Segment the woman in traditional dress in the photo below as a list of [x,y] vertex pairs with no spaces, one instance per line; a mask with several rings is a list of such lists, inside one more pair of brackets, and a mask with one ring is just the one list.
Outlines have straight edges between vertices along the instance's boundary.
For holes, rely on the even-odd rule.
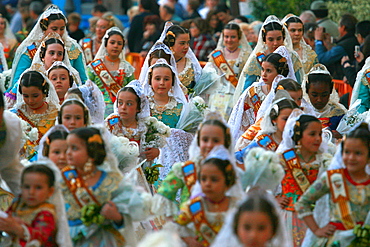
[[10,28],[9,22],[5,18],[0,15],[0,43],[1,43],[3,47],[3,51],[5,55],[6,60],[6,64],[4,64],[2,60],[1,63],[2,61],[3,70],[5,70],[5,68],[10,68],[12,64],[14,56],[15,51],[17,46],[17,42],[16,38]]

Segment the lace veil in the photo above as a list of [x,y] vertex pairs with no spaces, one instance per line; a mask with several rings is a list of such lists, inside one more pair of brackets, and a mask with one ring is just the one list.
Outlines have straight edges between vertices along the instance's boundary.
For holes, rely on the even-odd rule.
[[172,52],[165,44],[160,41],[157,41],[151,48],[148,53],[146,57],[140,72],[139,80],[140,82],[144,82],[147,74],[147,71],[149,67],[149,62],[150,56],[154,51],[162,49],[166,54],[170,55],[170,63],[172,67],[176,68],[176,62]]
[[64,131],[68,133],[69,133],[69,131],[64,125],[60,124],[61,125],[56,125],[49,129],[46,133],[41,139],[39,143],[38,150],[38,160],[48,159],[49,158],[43,155],[43,151],[45,144],[46,140],[48,139],[49,135],[56,131]]
[[[63,106],[67,104],[66,103],[75,100],[73,101],[78,101],[83,105],[84,111],[86,110],[88,114],[87,115],[87,119],[86,126],[91,126],[92,124],[91,119],[91,115],[89,109],[83,101],[76,95],[72,94],[73,95],[69,95],[67,99],[65,100],[64,101],[60,108],[61,109],[63,109]],[[58,118],[57,116],[56,123],[58,123],[59,122]]]
[[[202,69],[199,62],[191,48],[189,47],[187,54],[184,56],[189,59],[190,59],[192,64],[195,76],[195,81],[197,82],[199,79],[201,75],[202,71]],[[165,24],[164,28],[158,41],[157,42],[159,41],[163,43],[163,40],[164,42],[168,30],[173,24],[172,22],[168,21]]]
[[184,106],[188,102],[181,88],[181,83],[178,77],[178,73],[177,72],[176,67],[169,65],[165,59],[158,59],[156,63],[154,65],[150,66],[148,70],[144,82],[145,80],[144,89],[144,94],[147,96],[151,96],[155,95],[150,84],[149,83],[149,73],[155,65],[162,64],[169,66],[169,67],[175,75],[175,81],[171,89],[168,94],[173,97],[175,98],[178,103],[182,103]]
[[362,84],[362,80],[365,76],[365,72],[370,68],[370,57],[368,57],[365,61],[365,63],[361,70],[357,73],[356,81],[353,89],[351,98],[350,105],[353,105],[358,98],[359,100],[359,95],[361,86]]
[[[107,56],[108,55],[106,47],[106,43],[108,38],[109,38],[109,34],[112,30],[113,31],[119,32],[124,38],[124,35],[121,30],[117,27],[113,27],[109,29],[108,29],[105,34],[102,40],[102,44],[101,44],[99,49],[97,53],[94,58],[94,60],[99,59],[100,59],[104,60],[105,56]],[[124,46],[120,54],[119,55],[120,63],[119,68],[123,68],[127,76],[129,76],[133,74],[135,69],[134,68],[133,66],[126,61],[125,56],[125,48]]]

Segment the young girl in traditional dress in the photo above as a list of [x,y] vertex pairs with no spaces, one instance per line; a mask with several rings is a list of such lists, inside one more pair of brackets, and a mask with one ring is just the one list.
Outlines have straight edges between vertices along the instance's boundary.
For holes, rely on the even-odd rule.
[[88,109],[84,103],[78,99],[75,99],[72,98],[65,100],[60,109],[58,113],[58,124],[62,124],[63,125],[70,131],[77,128],[85,127],[91,125],[90,115]]
[[[122,176],[117,167],[117,162],[108,148],[109,143],[104,141],[98,129],[94,128],[79,128],[70,132],[67,138],[68,149],[67,150],[67,158],[68,166],[62,170],[63,181],[62,188],[66,204],[71,236],[74,242],[74,246],[123,246],[127,244],[135,247],[135,236],[132,230],[131,220],[140,220],[145,219],[147,210],[142,198]],[[124,231],[124,236],[120,234],[120,229]]]
[[[166,178],[162,181],[161,186],[154,198],[152,209],[156,214],[168,216],[169,217],[177,214],[179,208],[183,203],[189,199],[191,190],[195,184],[202,160],[206,158],[211,150],[218,145],[223,145],[229,149],[230,154],[232,154],[233,147],[229,128],[224,122],[219,114],[215,113],[209,113],[203,122],[199,127],[189,150],[190,161],[175,163],[172,167]],[[176,202],[176,195],[181,188],[180,203]]]
[[281,163],[284,168],[286,174],[281,184],[281,193],[276,197],[284,213],[287,227],[290,234],[292,234],[294,246],[301,246],[306,230],[304,222],[298,219],[298,216],[294,209],[294,205],[300,197],[308,188],[326,169],[331,160],[331,155],[325,152],[325,148],[326,142],[322,140],[322,126],[320,120],[313,116],[309,115],[302,115],[301,111],[296,108],[291,114],[286,124],[283,134],[283,140],[276,152],[280,153],[281,157]]
[[[60,232],[67,230],[59,221],[66,223],[64,219],[65,215],[63,208],[59,207],[60,203],[54,205],[55,199],[50,200],[54,193],[60,195],[56,188],[55,183],[58,178],[50,167],[42,163],[36,163],[24,169],[21,180],[21,195],[10,207],[7,212],[8,214],[5,218],[0,216],[0,230],[7,232],[12,238],[12,243],[16,246],[27,246],[31,245],[42,246],[72,246],[67,232]],[[57,200],[63,200],[60,196]]]
[[53,63],[51,67],[47,70],[47,75],[49,79],[52,83],[58,95],[60,105],[61,104],[63,104],[64,99],[67,92],[69,88],[71,88],[74,82],[73,76],[68,68],[63,62],[58,62],[58,61]]
[[53,86],[47,78],[40,72],[30,70],[25,72],[22,76],[19,84],[17,102],[15,106],[11,111],[17,115],[22,120],[26,122],[24,131],[26,135],[35,127],[37,130],[37,138],[29,138],[25,144],[21,153],[22,157],[25,158],[32,159],[37,153],[37,147],[42,136],[54,125],[59,106],[59,101],[57,95]]
[[[310,229],[315,234],[309,239],[305,239],[305,246],[368,246],[370,237],[370,177],[368,166],[370,159],[370,131],[367,123],[361,123],[352,129],[345,137],[340,145],[330,166],[327,172],[313,183],[301,197],[295,206],[300,218],[302,218]],[[320,208],[316,202],[315,211],[322,212],[314,218],[311,205],[327,194],[330,196],[329,204],[323,205]],[[330,212],[329,218],[327,211],[328,207]],[[326,218],[323,222],[322,218]]]
[[210,246],[221,228],[225,218],[226,213],[236,205],[238,198],[226,195],[226,193],[236,182],[237,178],[235,168],[232,163],[228,150],[221,145],[214,148],[205,160],[200,168],[197,179],[201,186],[202,194],[196,195],[182,206],[181,211],[174,221],[182,227],[177,227],[180,235],[187,246]]

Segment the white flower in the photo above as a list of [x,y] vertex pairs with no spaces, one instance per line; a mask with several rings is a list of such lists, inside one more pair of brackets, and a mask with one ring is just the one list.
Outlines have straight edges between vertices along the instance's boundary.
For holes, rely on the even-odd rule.
[[38,140],[38,129],[36,128],[32,128],[29,132],[28,137],[29,135],[29,139],[32,143],[33,142],[37,140]]
[[203,105],[205,104],[205,101],[199,96],[197,96],[192,99],[192,100],[194,104]]

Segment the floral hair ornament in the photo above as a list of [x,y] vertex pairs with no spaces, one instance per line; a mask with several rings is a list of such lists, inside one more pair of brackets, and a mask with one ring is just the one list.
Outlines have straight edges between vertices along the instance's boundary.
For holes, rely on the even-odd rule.
[[277,90],[285,90],[285,89],[282,85],[278,85]]
[[175,38],[176,36],[172,31],[168,31],[167,34],[168,35],[169,35]]
[[103,142],[101,136],[99,134],[95,134],[89,138],[88,139],[88,143],[97,142],[95,143],[103,144]]

